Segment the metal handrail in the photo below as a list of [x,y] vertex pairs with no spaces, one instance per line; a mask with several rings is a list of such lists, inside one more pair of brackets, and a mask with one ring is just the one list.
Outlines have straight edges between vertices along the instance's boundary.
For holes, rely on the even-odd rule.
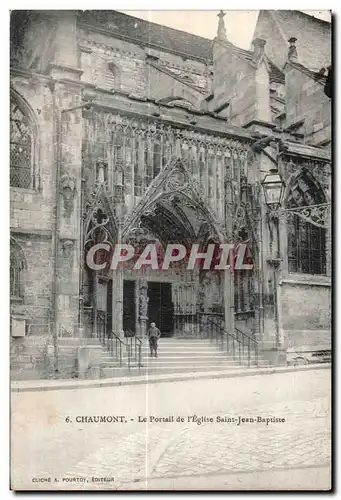
[[[243,348],[243,358],[244,360],[245,346],[247,346],[247,353],[248,367],[251,363],[251,344],[253,344],[255,355],[256,366],[258,366],[258,344],[257,340],[246,333],[237,328],[235,328],[237,335],[227,331],[220,325],[216,323],[214,318],[207,317],[207,320],[217,328],[219,329],[222,335],[226,334],[227,346],[226,353],[230,352],[229,338],[232,337],[232,351],[234,361],[235,359],[235,341],[239,342],[238,343],[238,354],[239,364],[243,363],[242,362],[241,347]],[[238,334],[241,334],[241,339],[240,337]]]
[[[111,330],[111,344],[110,346],[111,350],[111,354],[114,355],[114,340],[115,342],[115,355],[117,362],[119,359],[119,364],[120,368],[122,365],[122,346],[126,346],[127,345],[121,338],[121,337]],[[128,353],[128,362],[129,360],[129,351]]]
[[241,331],[239,328],[235,327],[235,330],[239,333],[243,335],[245,337],[249,338],[251,342],[257,343],[258,345],[258,341],[253,337],[245,332]]
[[130,369],[132,361],[133,362],[135,362],[139,369],[142,365],[142,347],[143,341],[136,335],[130,337],[126,337],[126,341],[128,357],[128,368]]
[[138,367],[139,369],[142,365],[142,346],[143,342],[142,339],[135,335],[135,361],[137,361]]

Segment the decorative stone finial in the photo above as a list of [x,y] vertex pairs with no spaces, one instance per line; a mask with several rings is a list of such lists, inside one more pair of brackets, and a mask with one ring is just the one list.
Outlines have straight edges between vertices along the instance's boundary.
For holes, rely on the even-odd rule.
[[254,52],[254,59],[258,59],[258,57],[264,53],[266,42],[266,40],[260,38],[256,38],[252,41]]
[[293,37],[291,37],[288,41],[290,45],[289,47],[288,54],[288,60],[291,61],[295,62],[298,58],[298,54],[296,44],[297,38]]
[[219,20],[217,34],[217,39],[222,41],[226,41],[227,40],[226,31],[224,20],[225,13],[221,10],[218,15]]

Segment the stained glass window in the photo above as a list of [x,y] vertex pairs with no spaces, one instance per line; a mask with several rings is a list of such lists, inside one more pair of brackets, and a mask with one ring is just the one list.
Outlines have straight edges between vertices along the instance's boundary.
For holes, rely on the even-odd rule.
[[[304,219],[298,215],[292,214],[288,222],[288,264],[289,272],[296,273],[319,275],[326,275],[326,238],[325,229],[317,226]],[[312,205],[324,204],[326,201],[322,190],[317,184],[309,172],[303,172],[300,176],[296,178],[290,187],[286,205],[289,208],[302,207]]]
[[32,150],[33,144],[32,137],[33,137],[31,125],[27,117],[15,102],[11,102],[10,111],[10,185],[14,187],[27,188],[31,188],[32,170]]

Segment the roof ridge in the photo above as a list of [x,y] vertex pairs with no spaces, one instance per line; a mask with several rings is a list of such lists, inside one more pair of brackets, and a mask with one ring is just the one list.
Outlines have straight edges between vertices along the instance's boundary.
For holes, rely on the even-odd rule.
[[[212,42],[212,40],[208,38],[192,33],[182,30],[175,28],[162,24],[161,24],[134,16],[126,13],[120,10],[118,10],[114,9],[113,11],[125,17],[133,19],[139,22],[142,22],[151,25],[157,26],[161,28],[165,28],[172,31],[187,34],[185,35],[190,35],[196,38],[204,40],[208,42]],[[108,10],[106,11],[112,12],[112,10],[108,9],[103,9],[103,11]],[[151,11],[151,9],[146,9],[146,11]],[[93,9],[89,9],[87,10],[91,10]]]

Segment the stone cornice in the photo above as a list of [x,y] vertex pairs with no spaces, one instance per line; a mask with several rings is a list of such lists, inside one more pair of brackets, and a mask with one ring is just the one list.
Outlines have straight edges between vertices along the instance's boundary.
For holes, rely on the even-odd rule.
[[10,227],[10,232],[11,234],[22,235],[26,237],[33,237],[43,239],[51,239],[52,237],[52,230],[44,229],[33,229],[35,228],[30,229],[14,227]]
[[311,146],[306,144],[294,143],[289,141],[285,141],[285,145],[289,148],[285,152],[285,156],[297,156],[303,158],[315,159],[329,163],[331,160],[331,156],[330,152],[317,147]]
[[48,71],[55,68],[63,71],[70,72],[74,73],[80,76],[82,75],[84,71],[80,68],[76,68],[71,66],[59,64],[58,63],[51,62],[48,66]]
[[178,128],[185,128],[202,133],[207,133],[226,137],[229,136],[240,140],[253,142],[254,140],[250,132],[238,127],[228,124],[225,119],[202,112],[196,114],[189,110],[178,107],[178,108],[156,103],[147,99],[136,100],[132,103],[129,97],[121,98],[112,94],[97,93],[96,97],[91,96],[90,106],[96,109],[102,109],[108,112],[118,112],[128,116],[133,116],[142,120],[147,120],[160,121],[173,127]]
[[21,76],[27,78],[27,79],[36,78],[43,83],[50,86],[51,84],[60,83],[77,86],[82,88],[86,85],[83,81],[79,80],[74,80],[67,78],[54,78],[48,75],[37,73],[29,69],[17,67],[10,67],[10,73],[11,77],[17,76]]
[[40,73],[35,72],[29,69],[20,67],[11,67],[10,70],[10,75],[13,76],[22,76],[28,78],[36,77],[43,82],[44,82],[48,83],[53,81],[54,79],[51,77],[47,75]]
[[294,285],[307,286],[314,286],[331,287],[332,285],[331,278],[327,277],[324,277],[324,280],[319,281],[317,280],[315,275],[310,277],[306,277],[305,279],[293,278],[283,278],[279,281],[279,285],[281,285],[286,284],[296,286]]

